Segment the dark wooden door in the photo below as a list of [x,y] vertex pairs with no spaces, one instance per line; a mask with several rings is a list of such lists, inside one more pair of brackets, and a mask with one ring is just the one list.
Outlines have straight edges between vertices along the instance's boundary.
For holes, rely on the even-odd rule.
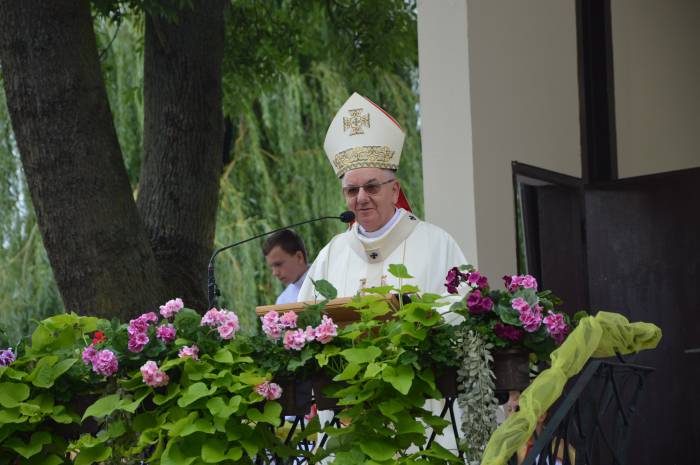
[[700,168],[670,173],[619,180],[594,187],[587,187],[585,193],[587,252],[590,304],[592,309],[616,311],[625,315],[632,321],[647,321],[658,325],[663,330],[663,338],[658,349],[639,353],[627,360],[657,368],[640,399],[638,415],[634,422],[628,464],[681,464],[700,463],[697,453],[700,435],[700,353],[694,352],[700,345]]
[[646,321],[658,325],[663,330],[663,339],[657,349],[626,357],[628,361],[655,368],[638,404],[638,413],[634,420],[627,463],[636,465],[700,463],[696,450],[700,440],[700,328],[700,168],[625,179],[594,185],[581,185],[579,180],[515,163],[514,174],[519,231],[519,267],[536,276],[545,288],[551,289],[568,303],[581,304],[592,311],[605,310],[621,313],[633,321]]

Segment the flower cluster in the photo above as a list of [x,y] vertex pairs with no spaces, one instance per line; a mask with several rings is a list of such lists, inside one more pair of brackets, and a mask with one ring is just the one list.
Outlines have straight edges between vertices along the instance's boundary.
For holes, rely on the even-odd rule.
[[[263,332],[272,340],[278,340],[282,337],[284,348],[288,350],[301,350],[307,343],[315,340],[323,344],[330,342],[337,334],[337,325],[333,323],[332,319],[324,315],[320,324],[315,328],[308,326],[304,329],[297,328],[297,314],[292,311],[287,312],[280,316],[276,311],[270,311],[261,317],[262,327]],[[282,333],[284,329],[284,336]]]
[[211,308],[204,316],[201,320],[201,326],[208,326],[216,328],[221,338],[225,340],[229,340],[234,338],[236,333],[240,328],[238,316],[233,312],[225,309],[219,310],[215,308]]
[[148,385],[152,387],[158,387],[167,385],[169,381],[168,375],[158,368],[157,362],[151,361],[147,361],[140,369],[144,382]]
[[97,351],[95,348],[93,343],[91,345],[85,348],[82,353],[82,359],[85,364],[92,367],[93,371],[104,376],[110,376],[117,372],[118,368],[118,359],[113,351],[106,349]]
[[182,299],[178,298],[170,300],[165,304],[160,306],[160,313],[163,318],[169,319],[181,310],[184,306]]
[[555,345],[560,345],[571,331],[568,317],[553,308],[558,300],[547,291],[539,292],[537,280],[532,275],[514,275],[504,276],[505,291],[489,289],[488,280],[471,266],[453,267],[447,274],[445,285],[449,293],[456,294],[460,288],[466,290],[466,297],[453,308],[465,318],[465,325],[469,326],[485,335],[499,347],[518,345],[542,355],[547,355]]
[[142,351],[145,346],[149,343],[148,330],[151,323],[156,323],[158,319],[157,315],[153,312],[149,312],[143,314],[137,318],[130,320],[127,330],[129,336],[128,347],[129,351],[137,353]]
[[278,384],[267,381],[255,386],[255,392],[262,396],[264,398],[268,400],[275,400],[280,398],[282,394],[282,388]]
[[9,348],[5,350],[0,350],[0,367],[4,366],[8,366],[16,360],[16,356],[14,353],[12,348]]

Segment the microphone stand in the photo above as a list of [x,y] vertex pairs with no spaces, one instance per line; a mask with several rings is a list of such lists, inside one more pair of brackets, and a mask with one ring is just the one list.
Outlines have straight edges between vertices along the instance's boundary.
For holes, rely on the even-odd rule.
[[238,246],[250,241],[287,229],[296,227],[317,221],[328,219],[338,219],[345,223],[353,222],[355,215],[351,212],[347,211],[338,216],[326,216],[300,222],[296,223],[259,234],[244,240],[225,246],[214,251],[210,259],[208,266],[208,310],[217,306],[217,297],[220,293],[215,281],[214,264],[214,259],[219,253],[231,248]]

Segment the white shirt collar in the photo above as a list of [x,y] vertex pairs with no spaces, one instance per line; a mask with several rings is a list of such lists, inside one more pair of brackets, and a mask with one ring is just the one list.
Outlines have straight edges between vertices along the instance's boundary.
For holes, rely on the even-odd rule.
[[373,239],[381,236],[387,232],[399,219],[402,209],[397,208],[394,214],[390,220],[386,224],[376,231],[370,232],[366,231],[358,222],[358,231],[361,236],[368,238]]

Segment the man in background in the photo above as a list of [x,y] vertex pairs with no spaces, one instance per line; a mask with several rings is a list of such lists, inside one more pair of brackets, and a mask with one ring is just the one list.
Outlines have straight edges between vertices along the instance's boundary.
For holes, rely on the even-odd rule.
[[307,272],[308,268],[306,249],[300,236],[291,230],[286,229],[271,235],[263,244],[263,251],[267,264],[270,268],[274,277],[278,279],[288,287],[277,297],[276,304],[280,304],[296,302],[298,294]]

